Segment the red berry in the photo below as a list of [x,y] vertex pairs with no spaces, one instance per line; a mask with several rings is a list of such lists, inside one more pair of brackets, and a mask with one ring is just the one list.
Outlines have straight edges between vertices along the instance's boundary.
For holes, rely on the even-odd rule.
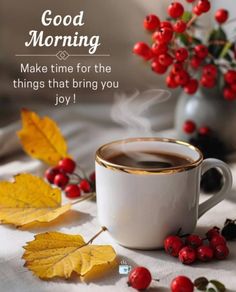
[[232,70],[228,70],[228,71],[229,72],[225,73],[224,78],[226,83],[231,84],[235,84],[236,82],[236,71]]
[[229,14],[227,10],[223,9],[218,9],[215,14],[215,20],[219,23],[221,24],[226,22],[228,18]]
[[65,158],[61,160],[60,160],[58,164],[59,167],[66,173],[73,173],[76,167],[76,165],[75,161],[69,158]]
[[223,260],[228,257],[229,253],[229,250],[227,246],[225,245],[219,245],[215,247],[214,250],[214,254],[215,258],[219,260]]
[[186,30],[187,26],[187,24],[182,20],[178,20],[173,26],[174,31],[177,33],[182,33]]
[[128,280],[128,285],[135,289],[140,290],[144,290],[148,288],[152,280],[152,277],[150,272],[147,268],[143,267],[136,267],[130,272]]
[[72,185],[67,185],[65,189],[65,195],[69,198],[74,199],[72,198],[77,198],[81,196],[81,192],[79,186],[74,184],[70,184]]
[[167,70],[167,67],[160,64],[158,60],[154,60],[151,65],[152,70],[156,73],[160,74],[164,74]]
[[45,173],[45,177],[48,181],[49,183],[53,184],[55,176],[61,172],[60,168],[58,167],[55,167],[47,169]]
[[224,99],[225,99],[229,101],[235,100],[236,98],[236,93],[232,88],[226,87],[226,89],[225,87],[223,91]]
[[160,28],[171,28],[169,29],[173,30],[173,26],[172,26],[171,22],[167,21],[162,21],[160,25]]
[[204,126],[199,129],[199,134],[203,136],[205,136],[209,135],[211,131],[209,127]]
[[166,43],[159,43],[155,42],[154,44],[153,42],[152,49],[153,54],[157,56],[165,53],[168,51],[168,47]]
[[213,88],[216,84],[216,79],[214,78],[209,78],[204,75],[201,77],[201,78],[200,82],[203,87],[209,88]]
[[193,9],[193,13],[198,16],[199,16],[203,13],[202,12],[198,7],[199,6],[194,6]]
[[190,61],[190,64],[193,69],[198,69],[200,67],[202,60],[202,59],[196,56],[193,56]]
[[211,260],[213,257],[213,255],[214,253],[212,248],[206,245],[201,245],[203,246],[198,247],[197,252],[197,256],[199,260],[203,262],[207,262]]
[[95,183],[96,180],[96,176],[95,171],[91,173],[89,177],[89,180],[93,183]]
[[203,13],[205,13],[209,11],[211,7],[211,3],[207,0],[199,0],[197,4],[198,9]]
[[178,236],[176,236],[172,235],[174,236],[169,236],[165,239],[164,244],[164,246],[166,253],[171,255],[172,256],[177,257],[179,253],[183,246],[183,242],[181,238]]
[[177,49],[175,53],[175,57],[177,61],[181,62],[185,61],[188,57],[189,53],[188,55],[188,52],[186,48],[181,48]]
[[168,7],[168,13],[170,17],[174,18],[178,18],[182,16],[184,12],[184,8],[182,4],[178,2],[172,2]]
[[183,71],[183,63],[181,62],[175,62],[172,67],[171,72],[171,73],[175,75],[182,71]]
[[216,78],[217,74],[217,68],[216,66],[212,64],[207,64],[209,65],[205,65],[203,68],[203,75],[204,75],[208,78]]
[[194,94],[198,89],[198,81],[195,79],[190,79],[188,83],[184,86],[184,91],[188,94]]
[[173,59],[168,53],[164,53],[164,54],[159,55],[158,60],[161,65],[167,67],[171,65],[173,61]]
[[175,74],[175,80],[178,85],[183,86],[184,86],[189,82],[190,78],[189,74],[184,70],[180,71],[179,73]]
[[173,280],[171,284],[171,292],[193,292],[194,290],[194,286],[191,280],[185,276],[179,276],[174,279]]
[[193,121],[189,120],[185,121],[185,122],[183,126],[183,131],[188,134],[190,134],[194,133],[196,129],[196,125]]
[[59,187],[63,189],[64,189],[64,187],[68,184],[69,180],[69,178],[66,174],[62,173],[58,174],[57,174],[54,179],[54,184]]
[[195,46],[194,49],[196,56],[200,58],[201,59],[205,59],[208,55],[208,48],[204,45],[198,44],[200,45]]
[[89,193],[91,191],[91,187],[89,182],[87,181],[89,180],[84,179],[83,178],[80,182],[79,186],[81,190],[85,192],[85,193]]
[[236,92],[236,83],[234,84],[230,84],[230,88],[235,92]]
[[180,250],[179,255],[179,260],[184,264],[191,264],[195,262],[197,257],[196,251],[192,247],[186,246],[188,247],[184,247]]
[[152,35],[152,38],[153,42],[158,42],[158,39],[159,31],[155,31]]
[[153,31],[159,28],[160,24],[160,20],[159,19],[156,15],[152,14],[151,14],[147,16],[146,17],[143,24],[145,29],[151,31]]
[[163,27],[165,28],[161,28],[157,33],[156,36],[156,40],[161,43],[166,43],[170,42],[173,36],[173,29],[167,27]]
[[215,226],[216,227],[214,227],[207,231],[206,236],[208,239],[209,240],[210,240],[215,236],[219,235],[220,233],[220,228],[219,228]]
[[213,249],[214,248],[219,245],[226,245],[226,241],[224,237],[218,234],[218,235],[213,236],[211,240],[210,241],[210,245]]
[[186,241],[186,245],[187,245],[193,248],[197,248],[203,244],[203,239],[199,236],[194,234],[190,234],[192,235],[187,236]]
[[148,60],[152,58],[153,56],[152,52],[150,48],[147,44],[142,42],[139,42],[135,44],[133,49],[133,53],[142,57],[143,59]]
[[179,86],[176,84],[174,76],[170,74],[170,76],[169,74],[166,78],[166,83],[167,87],[174,89],[175,88]]

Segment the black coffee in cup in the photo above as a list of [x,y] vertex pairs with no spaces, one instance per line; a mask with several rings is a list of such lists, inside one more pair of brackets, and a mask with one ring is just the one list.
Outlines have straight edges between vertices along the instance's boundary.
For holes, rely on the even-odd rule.
[[121,165],[127,167],[140,168],[145,170],[152,169],[159,169],[177,167],[191,163],[192,161],[190,158],[171,153],[154,152],[148,151],[128,151],[126,152],[122,152],[116,153],[110,156],[107,160],[114,164]]

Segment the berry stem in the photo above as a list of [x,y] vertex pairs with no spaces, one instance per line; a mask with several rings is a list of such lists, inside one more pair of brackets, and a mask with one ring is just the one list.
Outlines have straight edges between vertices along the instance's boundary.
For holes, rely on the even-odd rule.
[[99,235],[105,231],[107,231],[107,228],[104,226],[102,226],[101,230],[90,239],[86,244],[86,245],[91,244],[92,244],[92,243]]
[[86,173],[84,171],[79,165],[77,168],[81,173],[83,178],[87,179]]
[[94,192],[90,193],[82,198],[77,200],[70,204],[73,205],[74,205],[83,201],[91,199],[95,197],[97,195],[95,194],[97,193]]
[[179,235],[180,238],[183,238],[189,236],[190,234],[189,233],[187,234]]
[[76,179],[77,177],[79,181],[82,179],[80,175],[76,173],[72,173],[71,175],[76,177]]
[[197,15],[193,15],[192,17],[187,24],[187,28],[190,28],[193,23],[197,20],[198,16]]
[[179,235],[181,233],[182,229],[181,227],[180,227],[177,232],[176,235]]

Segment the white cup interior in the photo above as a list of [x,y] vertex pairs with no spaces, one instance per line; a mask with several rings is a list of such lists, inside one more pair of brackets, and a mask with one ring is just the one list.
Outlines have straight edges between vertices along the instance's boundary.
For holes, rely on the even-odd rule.
[[131,152],[146,152],[148,151],[161,153],[165,154],[173,154],[184,157],[189,160],[189,164],[195,163],[202,160],[202,155],[200,151],[195,147],[187,143],[171,139],[159,138],[129,138],[131,139],[126,139],[118,141],[112,142],[101,147],[97,152],[97,156],[104,161],[108,163],[110,158],[120,152],[124,153]]

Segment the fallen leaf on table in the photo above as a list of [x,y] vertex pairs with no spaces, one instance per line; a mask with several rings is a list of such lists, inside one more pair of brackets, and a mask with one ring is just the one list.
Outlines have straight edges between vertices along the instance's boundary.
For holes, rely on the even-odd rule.
[[41,160],[50,165],[56,165],[61,159],[69,156],[67,152],[67,144],[59,128],[55,122],[51,118],[47,117],[40,118],[37,114],[26,109],[22,109],[21,113],[23,128],[17,133],[23,147],[23,148],[28,155],[34,158]]
[[14,177],[16,181],[12,182],[0,182],[0,219],[1,223],[12,224],[19,227],[34,222],[50,222],[66,212],[71,208],[72,204],[67,204],[61,207],[61,192],[59,189],[53,188],[41,178],[28,174],[21,174]]
[[31,208],[54,207],[61,207],[61,192],[58,188],[53,188],[47,183],[42,179],[36,176],[29,174],[19,174],[14,177],[14,182],[2,181],[0,183],[0,207],[19,208]]
[[81,278],[82,281],[86,283],[93,282],[97,282],[101,281],[102,278],[107,277],[113,278],[117,276],[117,267],[119,263],[117,258],[108,265],[106,264],[102,264],[98,266],[94,266],[88,273]]
[[116,254],[112,246],[106,245],[91,245],[92,241],[102,232],[107,230],[103,228],[99,233],[94,236],[91,240],[86,243],[81,235],[72,235],[56,232],[44,233],[36,235],[34,240],[28,243],[24,248],[25,252],[22,258],[26,261],[25,266],[41,279],[49,279],[55,277],[62,277],[67,279],[71,277],[72,272],[76,272],[79,276],[84,276],[96,266],[107,265],[113,262],[116,258]]
[[53,221],[53,220],[57,218],[71,209],[71,204],[67,204],[61,207],[53,208],[2,208],[0,206],[0,217],[1,223],[10,224],[12,224],[18,227],[36,222],[44,223]]

